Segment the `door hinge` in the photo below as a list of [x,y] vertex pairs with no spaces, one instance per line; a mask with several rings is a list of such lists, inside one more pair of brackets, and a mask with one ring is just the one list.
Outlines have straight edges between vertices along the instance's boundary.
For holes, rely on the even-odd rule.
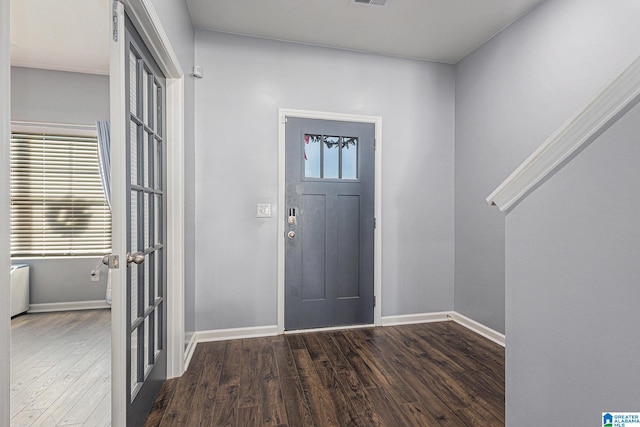
[[118,5],[118,1],[114,0],[113,3],[112,15],[113,35],[113,41],[117,42],[118,40],[118,8],[117,10]]
[[377,299],[375,295],[373,297],[373,306],[376,307],[377,303]]
[[374,229],[378,228],[377,227],[377,218],[374,218]]
[[374,137],[374,145],[373,143],[374,147],[374,151],[377,150],[377,141]]

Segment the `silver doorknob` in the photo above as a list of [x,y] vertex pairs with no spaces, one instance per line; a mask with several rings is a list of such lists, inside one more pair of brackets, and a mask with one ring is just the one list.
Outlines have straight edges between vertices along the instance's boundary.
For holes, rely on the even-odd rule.
[[287,234],[287,235],[289,239],[293,239],[295,236],[295,232],[293,231],[289,231]]
[[110,255],[105,255],[102,259],[102,264],[107,265],[109,265],[109,259]]
[[142,264],[144,262],[145,258],[144,254],[139,252],[132,254],[127,254],[127,265],[130,265],[132,262],[138,265]]

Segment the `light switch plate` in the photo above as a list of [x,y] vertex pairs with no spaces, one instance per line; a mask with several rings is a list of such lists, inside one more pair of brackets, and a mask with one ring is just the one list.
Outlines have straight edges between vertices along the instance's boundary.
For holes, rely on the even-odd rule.
[[271,217],[271,204],[257,204],[257,217],[260,218],[267,218]]

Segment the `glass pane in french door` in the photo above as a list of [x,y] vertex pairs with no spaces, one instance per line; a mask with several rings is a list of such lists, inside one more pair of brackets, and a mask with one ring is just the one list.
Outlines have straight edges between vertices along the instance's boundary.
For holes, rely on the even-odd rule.
[[146,50],[136,34],[132,36],[131,30],[127,28],[128,65],[125,69],[127,82],[129,131],[127,139],[129,156],[128,209],[128,227],[127,294],[128,308],[127,319],[129,327],[128,342],[128,358],[130,405],[127,411],[129,420],[131,414],[136,414],[141,401],[148,401],[159,380],[166,377],[166,353],[164,331],[165,312],[164,295],[165,283],[164,219],[165,183],[163,174],[165,144],[163,128],[165,97],[165,81],[157,66]]

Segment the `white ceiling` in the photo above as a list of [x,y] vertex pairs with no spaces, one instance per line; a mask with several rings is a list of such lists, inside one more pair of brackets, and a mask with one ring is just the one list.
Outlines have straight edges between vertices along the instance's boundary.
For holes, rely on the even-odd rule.
[[109,60],[110,2],[106,0],[11,0],[11,63],[15,66],[82,72],[97,74],[108,74]]
[[447,63],[456,63],[483,44],[512,22],[544,0],[389,0],[385,6],[355,4],[352,0],[187,0],[194,26],[198,28],[282,40]]
[[[384,6],[354,4],[352,0],[171,0],[187,2],[194,26],[198,28],[323,46],[448,63],[456,63],[515,20],[544,0],[391,0]],[[102,74],[108,74],[110,23],[110,1],[104,0],[11,0],[11,65],[28,67]]]

